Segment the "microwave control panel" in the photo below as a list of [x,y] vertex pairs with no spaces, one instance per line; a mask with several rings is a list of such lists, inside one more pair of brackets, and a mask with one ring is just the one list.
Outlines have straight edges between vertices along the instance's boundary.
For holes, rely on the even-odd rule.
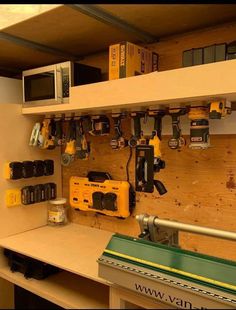
[[62,86],[63,98],[68,97],[69,97],[69,89],[70,85],[69,76],[69,68],[63,68],[62,71]]

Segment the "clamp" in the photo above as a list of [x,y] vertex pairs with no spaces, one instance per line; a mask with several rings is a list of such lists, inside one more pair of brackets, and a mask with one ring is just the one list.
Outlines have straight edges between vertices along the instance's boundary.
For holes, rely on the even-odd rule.
[[156,225],[156,223],[158,218],[159,217],[146,214],[141,214],[136,216],[136,220],[138,221],[141,233],[139,236],[139,238],[152,241],[154,242],[163,244],[171,246],[179,247],[179,237],[178,230],[173,228],[165,227],[160,226],[162,225]]

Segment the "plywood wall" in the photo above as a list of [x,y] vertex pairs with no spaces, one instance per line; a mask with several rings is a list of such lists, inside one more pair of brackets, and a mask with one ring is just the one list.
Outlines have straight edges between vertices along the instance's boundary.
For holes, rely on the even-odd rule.
[[[163,137],[162,149],[163,157],[166,162],[166,168],[155,177],[163,181],[168,190],[167,194],[161,197],[156,191],[152,194],[142,193],[137,193],[137,205],[134,214],[125,220],[121,220],[92,213],[70,210],[70,218],[73,222],[107,230],[135,236],[139,235],[139,228],[135,218],[135,214],[146,213],[155,215],[161,218],[170,219],[219,229],[236,231],[235,219],[236,215],[236,136],[228,134],[224,135],[211,135],[211,141],[212,147],[206,150],[190,150],[187,146],[178,151],[169,149],[167,145],[168,136]],[[86,161],[78,160],[63,170],[63,184],[64,196],[69,197],[69,179],[71,175],[84,176],[91,170],[96,170],[109,172],[115,180],[126,180],[126,164],[129,154],[129,150],[114,151],[110,149],[109,142],[113,133],[108,137],[87,137],[91,142],[92,147],[90,159]],[[165,39],[152,46],[160,55],[159,69],[164,70],[181,67],[183,50],[218,43],[235,41],[236,23]],[[198,236],[186,233],[181,233],[181,244],[184,248],[235,260],[236,256],[236,243],[202,236]],[[93,64],[97,59],[102,59],[103,72],[107,72],[106,55],[98,55],[90,59]],[[129,139],[131,131],[130,119],[126,119],[122,124],[123,130]],[[132,183],[134,182],[134,155],[130,165],[130,175]],[[225,129],[222,125],[222,134]]]

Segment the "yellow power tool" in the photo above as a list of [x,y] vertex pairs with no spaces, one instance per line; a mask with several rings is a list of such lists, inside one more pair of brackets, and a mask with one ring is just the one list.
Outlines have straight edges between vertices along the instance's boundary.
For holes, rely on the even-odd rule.
[[63,166],[67,166],[72,162],[73,162],[75,157],[76,151],[76,123],[74,119],[73,118],[69,121],[69,125],[67,134],[66,145],[65,150],[61,157],[61,163]]
[[149,145],[153,145],[154,149],[154,172],[159,172],[160,170],[165,168],[165,161],[161,159],[161,151],[160,147],[161,143],[162,123],[162,119],[166,114],[165,110],[163,110],[153,111],[151,110],[147,112],[149,116],[154,117],[154,129],[152,133],[152,137],[149,141]]
[[38,140],[39,144],[39,148],[43,149],[47,149],[49,136],[49,128],[50,120],[48,119],[44,119],[41,125],[40,134],[39,132]]
[[212,101],[210,104],[209,118],[212,119],[219,119],[223,118],[228,115],[231,114],[232,110],[231,109],[231,102],[226,100],[219,100],[217,101]]

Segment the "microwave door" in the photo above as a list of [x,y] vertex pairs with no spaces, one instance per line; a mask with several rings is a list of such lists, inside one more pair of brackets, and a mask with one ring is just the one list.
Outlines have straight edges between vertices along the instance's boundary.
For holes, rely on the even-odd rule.
[[44,105],[47,101],[48,103],[52,102],[56,103],[60,96],[60,94],[57,89],[60,84],[59,80],[60,78],[60,72],[59,75],[56,69],[52,69],[52,70],[45,71],[34,73],[36,74],[31,74],[24,76],[24,101],[26,104],[29,103],[44,103]]

